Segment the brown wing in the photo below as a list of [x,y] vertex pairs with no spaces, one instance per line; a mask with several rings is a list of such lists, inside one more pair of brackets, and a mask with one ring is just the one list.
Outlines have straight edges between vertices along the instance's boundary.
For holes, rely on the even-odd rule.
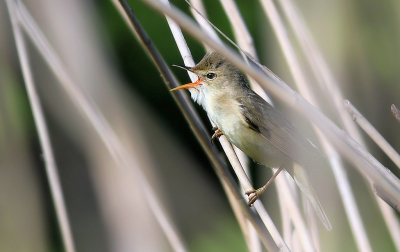
[[317,168],[315,165],[316,161],[322,157],[321,153],[311,143],[307,138],[303,136],[295,126],[280,112],[255,93],[250,91],[250,94],[236,99],[238,102],[245,120],[250,128],[260,133],[267,141],[290,157],[295,161],[309,168]]

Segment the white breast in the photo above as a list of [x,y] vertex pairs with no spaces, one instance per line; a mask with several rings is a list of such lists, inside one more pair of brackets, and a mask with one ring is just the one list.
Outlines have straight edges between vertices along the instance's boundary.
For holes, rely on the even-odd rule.
[[282,158],[280,157],[283,153],[276,148],[259,133],[249,128],[241,113],[239,103],[237,103],[235,99],[225,99],[221,96],[217,97],[211,95],[207,95],[203,101],[202,105],[207,112],[210,118],[223,133],[227,137],[229,141],[240,149],[250,157],[259,163],[274,167],[281,165]]
[[214,122],[219,129],[229,138],[234,136],[241,127],[243,127],[243,119],[240,113],[239,104],[233,99],[219,95],[218,97],[211,95],[207,95],[202,105],[207,112],[212,122]]

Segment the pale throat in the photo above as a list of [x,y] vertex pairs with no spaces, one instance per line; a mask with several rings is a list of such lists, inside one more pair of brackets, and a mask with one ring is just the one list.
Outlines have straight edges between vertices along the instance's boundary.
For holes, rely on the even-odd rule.
[[213,122],[213,123],[218,124],[217,122],[217,118],[218,114],[215,108],[216,103],[218,103],[218,98],[214,97],[213,98],[213,93],[211,90],[207,89],[208,87],[204,85],[201,86],[196,88],[190,88],[189,90],[191,94],[191,98],[197,103],[203,107],[203,108],[207,113],[209,117]]
[[202,92],[201,88],[191,88],[189,89],[188,89],[191,95],[191,98],[200,105],[202,105],[204,101],[205,97],[204,93]]

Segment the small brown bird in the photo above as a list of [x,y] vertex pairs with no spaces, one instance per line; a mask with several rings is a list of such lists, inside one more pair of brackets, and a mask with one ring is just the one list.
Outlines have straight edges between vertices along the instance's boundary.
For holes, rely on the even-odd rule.
[[193,83],[186,84],[171,90],[189,89],[192,99],[203,107],[216,127],[212,139],[217,138],[223,134],[227,137],[229,141],[258,163],[271,167],[279,168],[265,186],[246,194],[252,195],[249,200],[249,207],[284,168],[293,178],[299,187],[307,196],[319,217],[327,229],[331,230],[331,225],[318,200],[315,192],[309,180],[308,172],[312,169],[319,169],[317,160],[323,157],[315,146],[280,112],[249,88],[248,84],[244,76],[229,62],[221,55],[216,52],[209,52],[195,67],[178,66],[197,75],[199,79]]

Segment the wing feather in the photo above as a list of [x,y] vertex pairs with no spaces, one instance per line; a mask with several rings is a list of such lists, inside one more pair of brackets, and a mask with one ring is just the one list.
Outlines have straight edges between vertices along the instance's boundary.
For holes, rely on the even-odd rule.
[[268,103],[254,92],[250,92],[250,95],[239,97],[236,99],[239,105],[245,120],[250,128],[258,132],[275,147],[280,150],[294,160],[294,161],[311,168],[310,166],[314,166],[315,158],[321,157],[321,155],[308,139],[302,135],[299,131],[283,114]]

